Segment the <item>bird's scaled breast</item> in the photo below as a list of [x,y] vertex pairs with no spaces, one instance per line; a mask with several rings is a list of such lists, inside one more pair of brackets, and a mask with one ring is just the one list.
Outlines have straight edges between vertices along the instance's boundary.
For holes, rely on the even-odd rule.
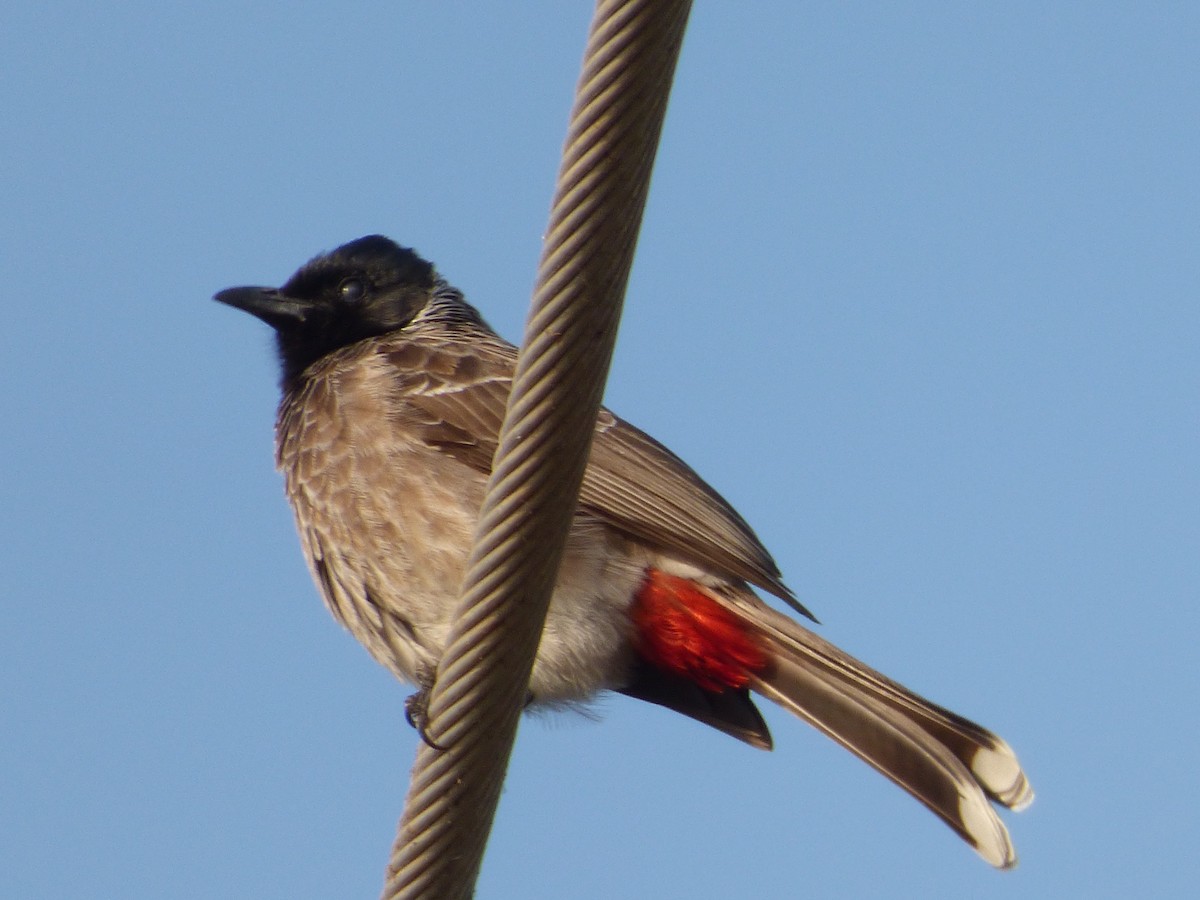
[[[383,628],[382,618],[392,617],[424,647],[440,647],[452,616],[483,491],[484,476],[404,433],[402,401],[382,388],[371,367],[359,365],[321,374],[283,398],[277,428],[277,456],[309,565],[334,615],[381,658],[381,653],[363,632]],[[395,671],[396,659],[379,659]],[[411,680],[414,674],[406,663],[402,674]]]
[[[386,666],[408,681],[416,680],[417,666],[435,664],[444,648],[456,606],[485,486],[485,473],[422,441],[405,423],[411,421],[402,396],[386,388],[379,371],[361,361],[314,378],[283,401],[278,424],[278,458],[310,567],[331,611]],[[571,703],[622,683],[630,662],[626,610],[650,560],[645,548],[595,518],[580,514],[571,528],[531,682],[535,700]]]

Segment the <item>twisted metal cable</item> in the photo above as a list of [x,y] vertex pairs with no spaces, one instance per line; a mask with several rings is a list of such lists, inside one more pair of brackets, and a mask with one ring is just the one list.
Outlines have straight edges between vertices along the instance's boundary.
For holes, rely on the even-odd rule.
[[470,898],[501,789],[542,628],[590,448],[672,78],[691,0],[599,0],[590,30],[525,337],[463,587],[461,605],[429,701],[429,733],[440,749],[421,744],[388,870],[384,898]]

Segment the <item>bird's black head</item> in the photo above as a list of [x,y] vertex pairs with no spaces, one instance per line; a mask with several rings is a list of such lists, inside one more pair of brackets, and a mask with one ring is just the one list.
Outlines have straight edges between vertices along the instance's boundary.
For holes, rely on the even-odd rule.
[[275,329],[285,382],[290,382],[316,360],[338,349],[364,339],[394,331],[407,325],[430,300],[437,278],[433,266],[413,252],[379,235],[357,239],[308,262],[280,288],[238,287],[219,292],[214,299],[257,316]]

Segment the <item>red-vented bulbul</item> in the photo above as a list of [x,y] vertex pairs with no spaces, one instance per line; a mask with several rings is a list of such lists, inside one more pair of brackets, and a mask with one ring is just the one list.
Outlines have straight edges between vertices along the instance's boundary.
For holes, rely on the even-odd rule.
[[[571,531],[531,677],[530,703],[571,703],[608,689],[671,708],[760,748],[771,748],[771,736],[749,693],[758,693],[807,721],[901,786],[937,814],[994,866],[1011,867],[1017,860],[1007,832],[988,800],[1019,810],[1034,797],[1015,755],[1001,738],[903,688],[765,604],[750,587],[760,587],[807,616],[784,583],[771,556],[737,512],[668,449],[606,410],[602,410]],[[368,236],[311,260],[280,288],[244,287],[220,291],[215,299],[253,314],[275,328],[283,373],[276,453],[309,567],[329,608],[381,664],[403,680],[427,689],[445,645],[511,382],[516,353],[426,261],[382,236]]]

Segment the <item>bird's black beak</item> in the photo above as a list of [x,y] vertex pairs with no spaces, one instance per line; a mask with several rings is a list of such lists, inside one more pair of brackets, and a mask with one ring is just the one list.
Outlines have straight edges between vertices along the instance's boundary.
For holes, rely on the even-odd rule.
[[213,296],[217,301],[252,314],[277,329],[303,324],[315,305],[310,301],[284,295],[278,289],[262,287],[248,286],[226,289]]

